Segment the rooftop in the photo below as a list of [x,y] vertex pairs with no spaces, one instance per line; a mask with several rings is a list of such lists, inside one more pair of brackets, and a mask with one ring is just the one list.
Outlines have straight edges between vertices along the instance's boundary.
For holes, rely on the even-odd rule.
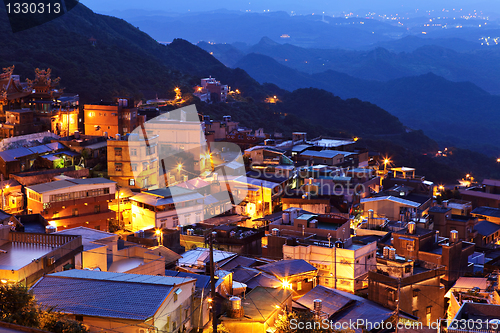
[[68,188],[80,185],[95,184],[95,185],[100,184],[115,184],[115,182],[105,178],[89,178],[85,179],[74,179],[68,180],[70,179],[56,181],[34,185],[26,187],[35,192],[39,193],[43,193],[61,189]]
[[483,207],[478,207],[473,210],[472,210],[471,214],[481,215],[484,216],[500,218],[500,210],[499,208]]
[[70,270],[44,276],[31,289],[37,301],[46,307],[52,307],[57,311],[74,314],[101,317],[119,318],[144,321],[153,316],[158,310],[175,285],[193,281],[193,279],[146,275],[114,273],[85,270]]
[[267,321],[268,318],[277,311],[281,305],[287,301],[287,299],[291,298],[291,293],[289,290],[278,288],[259,287],[254,288],[251,292],[250,291],[242,301],[242,305],[244,310],[244,315],[250,319],[256,321]]
[[[204,265],[209,259],[209,248],[197,248],[186,252],[182,254],[182,258],[180,258],[178,262],[179,266],[197,266]],[[217,250],[213,251],[214,258],[214,262],[218,262],[232,257],[238,255],[235,253]]]
[[382,197],[377,197],[361,199],[361,203],[374,202],[379,201],[383,201],[385,200],[390,201],[404,205],[416,208],[420,206],[422,204],[421,203],[413,201],[408,200],[403,198],[392,196],[380,196]]
[[317,268],[313,266],[306,261],[302,259],[295,259],[291,260],[282,260],[272,263],[260,266],[257,268],[260,270],[273,275],[279,278],[285,278],[290,276],[302,274],[317,271]]
[[67,230],[59,231],[53,234],[68,235],[76,235],[82,237],[82,243],[84,251],[90,250],[99,247],[103,246],[103,244],[99,244],[95,243],[96,241],[114,236],[118,236],[114,234],[102,231],[85,227],[75,227]]
[[34,259],[38,259],[51,252],[54,248],[50,245],[36,244],[32,244],[17,242],[9,242],[0,246],[0,270],[18,270],[27,265],[31,263]]
[[486,237],[491,235],[499,231],[500,229],[500,225],[487,221],[481,221],[475,225],[474,228],[479,234]]

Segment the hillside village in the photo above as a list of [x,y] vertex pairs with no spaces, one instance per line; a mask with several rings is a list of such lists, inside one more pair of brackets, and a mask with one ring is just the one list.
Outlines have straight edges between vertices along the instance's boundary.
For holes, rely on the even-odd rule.
[[[324,331],[348,328],[356,332],[390,332],[397,326],[420,325],[434,331],[465,332],[456,322],[472,319],[498,326],[500,310],[500,180],[478,180],[467,174],[455,184],[439,184],[421,174],[413,166],[395,165],[389,156],[367,149],[360,138],[312,137],[306,132],[268,133],[262,128],[244,128],[231,114],[217,120],[182,103],[186,94],[176,87],[174,99],[135,100],[128,96],[118,96],[112,101],[80,105],[78,96],[58,88],[59,78],[52,78],[50,69],[35,71],[34,79],[22,81],[11,66],[0,75],[0,178],[1,197],[0,224],[0,288],[20,286],[30,291],[39,306],[57,310],[67,318],[79,322],[90,332],[207,332],[218,325],[230,332],[282,332],[283,321],[294,316],[307,319],[307,323],[332,323]],[[242,93],[209,76],[193,88],[193,96],[205,103],[230,103]],[[179,107],[172,112],[161,111],[164,105]],[[466,332],[485,332],[485,328],[477,326]],[[279,103],[279,97],[271,96],[268,103]]]

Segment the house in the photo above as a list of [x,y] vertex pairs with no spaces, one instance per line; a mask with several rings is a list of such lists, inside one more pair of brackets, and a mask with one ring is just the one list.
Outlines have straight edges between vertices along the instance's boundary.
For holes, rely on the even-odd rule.
[[219,319],[230,332],[267,332],[273,329],[274,324],[279,315],[287,311],[291,311],[292,307],[292,294],[290,290],[279,288],[256,287],[246,295],[243,301],[237,297],[229,299],[229,309],[223,317],[222,315]]
[[108,207],[108,201],[113,199],[115,195],[116,183],[110,180],[103,178],[74,179],[66,176],[65,179],[26,187],[27,203],[27,207],[29,214],[35,214],[40,213],[52,225],[56,227],[60,230],[80,226],[92,227],[103,231],[108,229],[108,221],[117,216]]
[[[338,327],[346,327],[346,325],[356,333],[367,332],[365,331],[376,332],[381,331],[382,325],[377,325],[383,322],[392,322],[394,315],[394,311],[362,297],[343,291],[330,288],[319,285],[295,301],[294,307],[298,311],[302,311],[306,309],[313,312],[320,312],[320,318],[326,319],[339,325]],[[315,306],[315,302],[319,305],[319,309]]]
[[500,240],[500,225],[492,222],[486,221],[481,221],[474,226],[474,231],[476,231],[476,235],[474,239],[475,244],[480,247],[487,247],[488,245],[497,244]]
[[227,102],[227,96],[229,92],[229,88],[227,85],[223,85],[218,81],[210,76],[209,78],[205,78],[201,79],[200,87],[195,87],[195,91],[193,95],[198,97],[201,100],[205,102]]
[[244,155],[248,157],[251,161],[252,166],[267,166],[274,165],[272,166],[283,165],[293,165],[293,162],[285,155],[285,151],[273,147],[265,146],[255,146],[245,150]]
[[210,276],[203,275],[169,270],[165,270],[165,276],[170,276],[180,278],[189,278],[196,279],[195,288],[193,295],[193,301],[192,306],[193,310],[191,318],[192,320],[192,327],[198,329],[202,329],[209,321],[211,317],[210,308],[211,293],[210,292],[211,285]]
[[434,230],[436,230],[443,235],[449,235],[452,230],[456,230],[458,233],[458,238],[468,241],[472,241],[475,236],[473,231],[475,226],[477,223],[477,218],[470,215],[459,215],[453,214],[453,209],[450,207],[433,206],[428,211],[430,222],[434,224]]
[[310,238],[305,240],[300,240],[295,244],[283,244],[283,259],[303,259],[313,266],[317,268],[318,272],[317,280],[319,285],[347,291],[353,293],[359,290],[367,287],[368,283],[367,279],[369,271],[375,267],[376,263],[377,242],[373,242],[368,244],[353,243],[351,238],[346,239],[344,242],[340,241],[335,242],[329,239]]
[[20,284],[26,287],[29,287],[45,274],[61,270],[65,267],[75,266],[75,258],[82,250],[82,239],[78,236],[15,232],[11,231],[11,226],[7,225],[0,225],[0,279],[2,283]]
[[444,315],[444,295],[445,291],[441,284],[440,280],[444,275],[444,266],[434,265],[430,263],[420,262],[418,264],[413,260],[397,255],[397,251],[390,250],[387,254],[382,257],[377,257],[376,264],[376,270],[369,272],[368,279],[369,283],[368,292],[368,296],[369,300],[379,303],[383,306],[395,310],[399,302],[399,308],[403,311],[417,317],[427,326],[436,321]]
[[188,249],[205,246],[208,242],[209,235],[215,231],[216,235],[214,239],[217,249],[233,253],[260,256],[262,253],[261,239],[265,234],[264,230],[228,225],[213,226],[201,223],[197,223],[182,229],[181,237],[181,245]]
[[159,185],[158,139],[158,135],[149,136],[146,142],[144,137],[134,133],[122,136],[117,134],[115,139],[109,139],[107,142],[107,163],[108,175],[111,180],[117,182],[118,186],[139,189],[145,189]]
[[88,269],[121,273],[129,273],[159,275],[163,275],[165,268],[165,259],[162,255],[162,251],[142,247],[135,244],[121,241],[118,235],[84,227],[79,227],[57,232],[53,234],[60,235],[74,235],[82,237],[83,251],[75,256],[75,269]]
[[334,166],[343,164],[346,157],[354,154],[355,153],[330,150],[324,150],[320,151],[310,150],[306,150],[299,155],[299,159],[308,161],[312,161],[315,164],[323,164],[331,166]]
[[372,209],[378,217],[385,217],[393,221],[400,221],[403,214],[409,217],[406,219],[420,217],[425,214],[432,201],[430,197],[411,196],[413,197],[403,196],[402,197],[389,195],[390,196],[384,196],[361,199],[361,206],[363,211],[367,212]]
[[232,182],[234,191],[233,196],[240,198],[244,196],[238,193],[239,190],[246,195],[245,200],[239,204],[241,211],[236,210],[236,212],[253,217],[262,217],[273,212],[274,209],[279,203],[280,198],[284,192],[281,184],[268,180],[262,180],[250,177],[240,176],[233,179]]
[[484,220],[495,223],[500,225],[500,208],[484,207],[478,207],[473,210],[472,209],[471,215],[476,217],[481,220]]
[[407,228],[392,233],[392,244],[399,256],[419,262],[427,262],[446,267],[445,274],[442,279],[443,284],[450,286],[461,276],[472,269],[468,262],[468,258],[474,254],[475,244],[458,239],[458,231],[450,231],[450,238],[441,237],[433,230],[429,230],[416,227],[414,223],[410,222]]
[[317,275],[318,269],[303,259],[286,259],[256,267],[257,269],[270,275],[272,275],[281,281],[283,288],[292,290],[294,297],[306,293],[317,285]]
[[172,186],[155,190],[144,191],[129,198],[132,204],[131,210],[132,216],[132,230],[135,231],[143,229],[158,228],[165,229],[163,228],[171,229],[175,228],[179,225],[189,225],[195,223],[201,222],[203,218],[203,195],[198,193],[181,187]]
[[460,277],[450,290],[449,289],[445,296],[449,303],[446,316],[449,321],[453,319],[464,303],[471,302],[493,304],[499,304],[500,299],[493,288],[487,278],[473,277]]
[[450,333],[458,333],[464,330],[460,328],[459,323],[469,320],[474,320],[475,325],[467,330],[469,333],[478,333],[486,331],[484,330],[495,332],[500,331],[500,326],[499,322],[500,314],[500,305],[464,302],[452,320],[448,322],[447,331]]
[[256,268],[242,265],[239,265],[231,269],[233,276],[233,281],[243,284],[250,290],[260,286],[260,287],[279,288],[283,287],[282,281],[281,281],[273,275],[260,271]]
[[108,136],[114,137],[118,134],[123,135],[132,132],[136,127],[140,125],[140,117],[138,117],[137,109],[134,105],[134,101],[129,98],[117,98],[111,103],[103,103],[94,105],[86,104],[84,106],[84,114],[85,134],[88,135],[110,137]]
[[189,331],[192,327],[192,313],[193,309],[192,296],[196,280],[191,278],[172,277],[79,270],[70,270],[44,276],[30,289],[36,300],[43,308],[51,308],[64,314],[71,319],[80,321],[89,327],[90,332],[97,332],[115,330],[126,333],[135,333],[141,330],[148,331],[178,332],[179,329]]
[[500,208],[500,193],[494,191],[486,192],[484,187],[473,187],[466,189],[459,189],[459,193],[463,200],[472,202],[472,208],[483,207],[487,207]]
[[8,138],[16,136],[24,135],[28,134],[37,133],[42,131],[41,124],[34,122],[34,117],[35,111],[28,109],[15,109],[13,110],[9,110],[5,112],[6,119],[4,124],[0,128],[0,136],[3,138]]
[[[203,274],[208,271],[209,264],[210,260],[210,250],[207,248],[197,248],[184,252],[181,257],[178,261],[178,269],[186,272],[197,273],[201,273]],[[237,254],[229,252],[217,250],[214,249],[213,254],[214,258],[214,262],[221,266],[227,261],[237,256]]]

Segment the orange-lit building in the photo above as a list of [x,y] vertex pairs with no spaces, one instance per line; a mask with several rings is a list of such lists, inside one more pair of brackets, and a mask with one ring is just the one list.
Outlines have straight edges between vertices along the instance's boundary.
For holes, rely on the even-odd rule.
[[95,135],[113,137],[117,134],[123,135],[132,132],[136,127],[140,125],[142,121],[142,117],[138,115],[138,111],[132,99],[124,98],[118,98],[112,103],[104,103],[96,105],[84,105],[84,113],[85,135]]
[[148,146],[143,137],[134,133],[124,136],[116,136],[116,138],[107,141],[107,152],[108,174],[110,179],[117,182],[120,187],[126,187],[140,189],[146,189],[153,186],[158,186],[159,169],[158,158],[158,135],[152,135],[148,137]]
[[51,225],[55,226],[60,230],[83,226],[105,231],[108,229],[108,221],[116,216],[115,212],[109,210],[108,202],[115,198],[116,182],[103,178],[74,179],[69,177],[65,179],[26,187],[28,214],[41,214]]

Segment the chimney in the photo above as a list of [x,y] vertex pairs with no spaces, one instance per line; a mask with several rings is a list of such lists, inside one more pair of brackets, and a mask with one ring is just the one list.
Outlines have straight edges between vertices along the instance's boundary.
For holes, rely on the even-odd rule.
[[384,258],[388,259],[389,257],[389,252],[390,248],[387,246],[386,245],[383,249],[383,258]]
[[322,309],[322,300],[320,299],[316,299],[313,301],[314,309],[314,314],[318,319],[321,315]]
[[439,230],[436,230],[435,235],[435,243],[438,243],[439,241]]

